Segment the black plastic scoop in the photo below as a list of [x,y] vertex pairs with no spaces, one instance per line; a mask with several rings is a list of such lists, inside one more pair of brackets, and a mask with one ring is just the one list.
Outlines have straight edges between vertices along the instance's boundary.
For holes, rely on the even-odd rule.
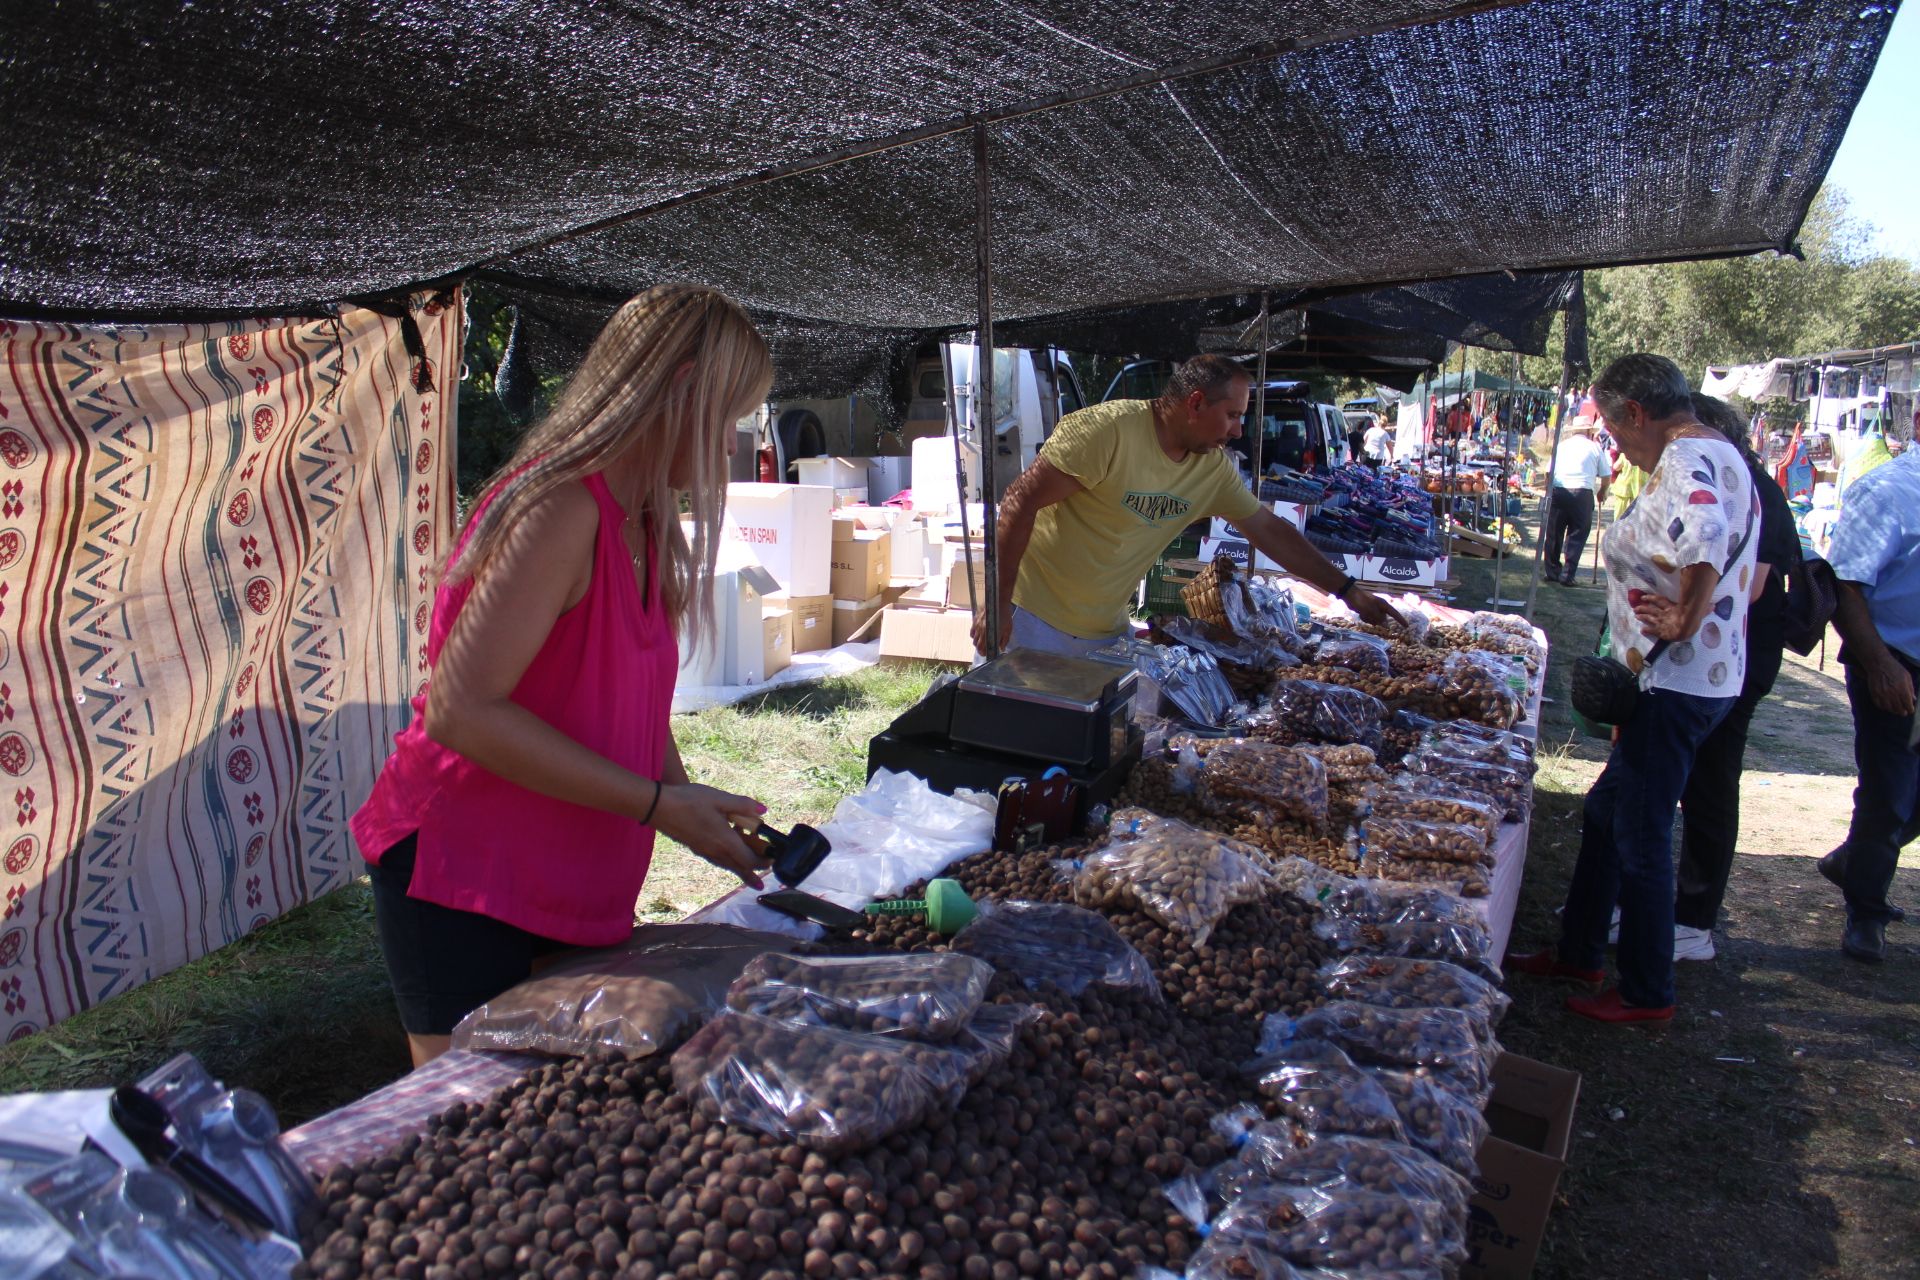
[[762,822],[753,834],[753,838],[763,843],[772,862],[775,876],[785,886],[796,887],[815,871],[831,851],[831,845],[821,833],[806,824],[796,824],[789,833],[783,833]]

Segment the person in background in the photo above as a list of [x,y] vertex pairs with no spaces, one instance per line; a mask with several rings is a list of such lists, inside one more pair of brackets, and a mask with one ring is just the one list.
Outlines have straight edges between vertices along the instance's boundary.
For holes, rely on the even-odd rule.
[[1446,431],[1451,441],[1457,442],[1472,431],[1474,419],[1467,399],[1463,396],[1448,410],[1445,420]]
[[1819,872],[1843,891],[1848,915],[1840,949],[1850,958],[1873,964],[1885,959],[1885,926],[1905,916],[1888,898],[1900,850],[1920,832],[1920,756],[1913,748],[1916,678],[1920,676],[1920,453],[1909,452],[1863,476],[1848,492],[1847,503],[1835,527],[1827,557],[1839,582],[1834,623],[1843,641],[1840,653],[1854,723],[1857,782],[1846,841],[1818,861]]
[[651,287],[616,310],[549,411],[479,497],[434,596],[427,648],[429,679],[366,801],[349,822],[372,881],[376,930],[416,1066],[444,1052],[459,1019],[570,946],[610,946],[628,938],[658,831],[755,887],[767,861],[743,836],[765,810],[757,801],[689,782],[669,719],[682,632],[701,638],[711,629],[711,587],[736,423],[764,400],[773,374],[767,346],[742,308],[712,288],[679,285]]
[[1567,424],[1554,460],[1544,555],[1547,580],[1573,586],[1584,549],[1593,526],[1597,498],[1604,498],[1610,477],[1604,454],[1594,439],[1595,422],[1592,416],[1578,416]]
[[1370,414],[1353,423],[1348,432],[1348,454],[1350,462],[1357,465],[1363,460],[1365,436],[1375,420]]
[[1591,394],[1626,455],[1650,474],[1648,487],[1606,540],[1608,622],[1612,654],[1640,679],[1637,706],[1617,735],[1606,766],[1585,799],[1579,854],[1563,908],[1558,946],[1505,957],[1506,972],[1600,983],[1612,909],[1619,906],[1618,988],[1568,999],[1570,1012],[1609,1024],[1667,1021],[1674,1015],[1674,867],[1670,832],[1698,748],[1728,713],[1745,679],[1747,604],[1757,554],[1760,508],[1738,450],[1694,416],[1690,389],[1680,367],[1663,357],[1638,353],[1615,360],[1597,378]]
[[1393,461],[1393,440],[1391,434],[1381,421],[1376,419],[1364,434],[1363,443],[1364,455],[1370,466],[1377,472]]
[[1646,472],[1635,466],[1623,454],[1614,461],[1613,477],[1609,486],[1610,502],[1614,519],[1618,520],[1631,506],[1645,486],[1648,477]]
[[1683,834],[1676,878],[1674,960],[1705,961],[1715,957],[1713,936],[1735,856],[1740,817],[1740,783],[1749,728],[1758,703],[1770,693],[1783,662],[1786,601],[1784,575],[1799,564],[1801,555],[1796,524],[1783,492],[1748,447],[1746,426],[1731,405],[1698,392],[1691,396],[1695,417],[1721,433],[1740,454],[1761,506],[1757,561],[1749,591],[1746,674],[1732,709],[1700,745],[1682,798]]
[[[1239,436],[1250,396],[1250,376],[1244,368],[1223,356],[1195,355],[1176,370],[1156,400],[1108,400],[1062,418],[1033,463],[1012,483],[1000,505],[997,527],[1001,647],[1084,656],[1126,633],[1137,586],[1155,560],[1184,528],[1198,520],[1220,515],[1287,572],[1343,600],[1367,623],[1398,626],[1400,615],[1330,562],[1296,529],[1254,498],[1223,447]],[[975,651],[992,658],[987,611],[981,609],[972,626]]]

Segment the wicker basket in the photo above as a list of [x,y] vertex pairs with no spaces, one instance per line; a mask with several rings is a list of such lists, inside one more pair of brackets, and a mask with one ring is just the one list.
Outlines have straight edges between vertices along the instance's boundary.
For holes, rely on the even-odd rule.
[[1190,615],[1200,621],[1223,627],[1229,625],[1220,592],[1233,589],[1238,568],[1229,558],[1218,557],[1210,564],[1190,583],[1181,590],[1181,595]]

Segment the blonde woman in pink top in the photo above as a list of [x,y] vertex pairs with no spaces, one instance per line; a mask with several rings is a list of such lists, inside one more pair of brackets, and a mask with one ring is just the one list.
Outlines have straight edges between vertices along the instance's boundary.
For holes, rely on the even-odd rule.
[[710,592],[736,421],[765,399],[773,370],[766,345],[741,307],[708,287],[656,286],[625,303],[605,327],[544,421],[535,427],[474,509],[437,591],[428,641],[430,681],[351,829],[370,868],[380,941],[416,1066],[445,1051],[454,1023],[482,1002],[530,975],[540,957],[566,947],[611,945],[626,939],[658,830],[756,888],[766,862],[741,836],[765,811],[758,801],[690,783],[669,728],[681,633],[697,639],[712,626]]

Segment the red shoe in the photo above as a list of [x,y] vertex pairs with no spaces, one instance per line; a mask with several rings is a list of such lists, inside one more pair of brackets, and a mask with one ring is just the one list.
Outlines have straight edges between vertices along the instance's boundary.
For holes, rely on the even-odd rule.
[[1621,1024],[1668,1022],[1674,1018],[1675,1008],[1671,1005],[1657,1008],[1636,1006],[1625,1003],[1619,991],[1616,987],[1595,995],[1571,996],[1565,1002],[1568,1010],[1581,1016],[1604,1023]]
[[1569,979],[1598,987],[1605,979],[1604,971],[1579,968],[1560,962],[1553,948],[1545,948],[1535,952],[1520,954],[1509,951],[1502,959],[1502,969],[1506,974],[1519,973],[1536,977]]

